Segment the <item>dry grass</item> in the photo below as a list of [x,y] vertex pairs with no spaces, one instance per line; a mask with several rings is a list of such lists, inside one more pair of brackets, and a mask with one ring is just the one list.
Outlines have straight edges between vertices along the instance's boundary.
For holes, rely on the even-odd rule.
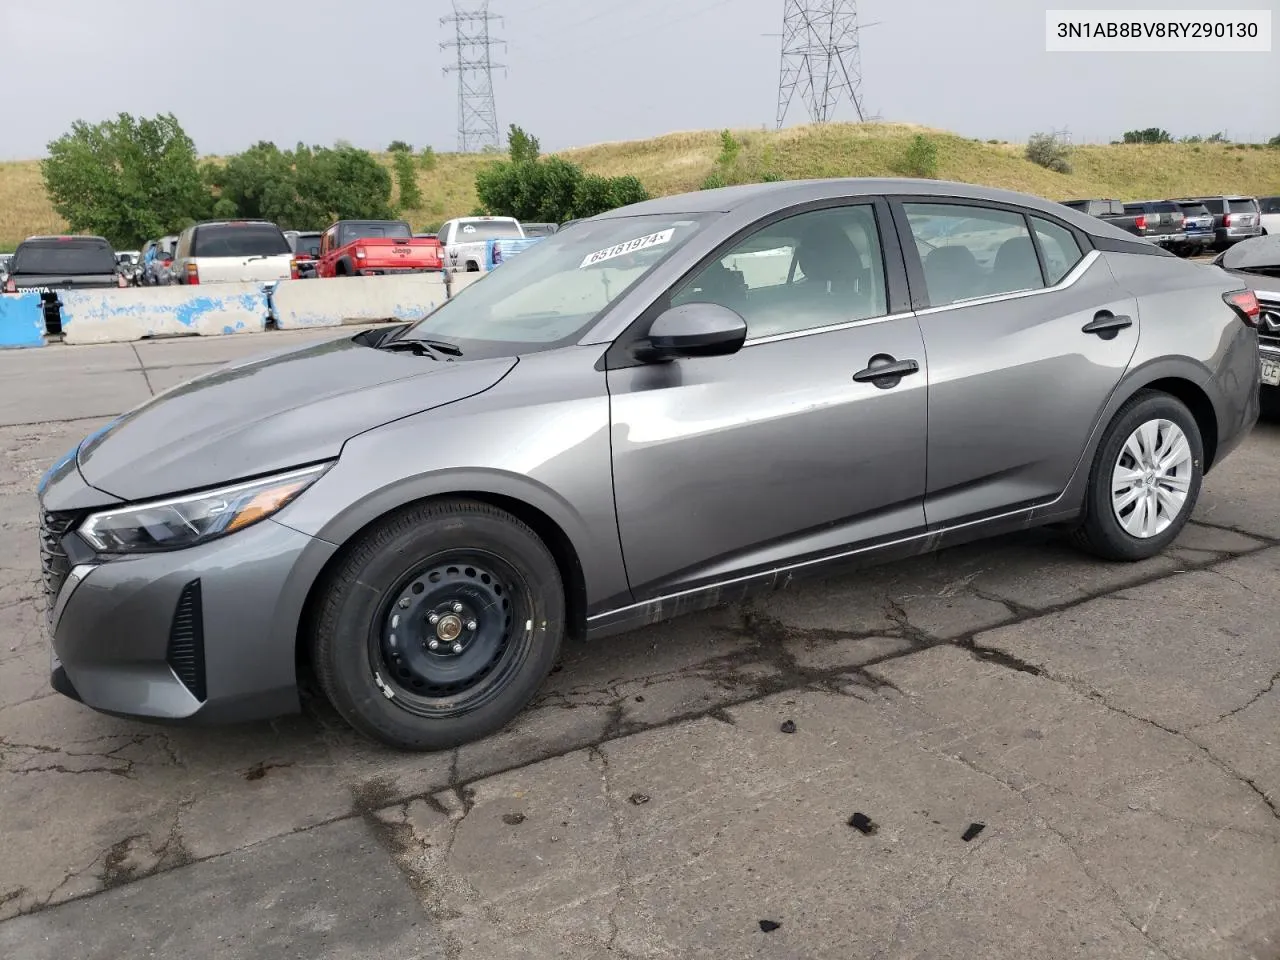
[[[938,147],[938,178],[1002,187],[1056,199],[1087,197],[1142,199],[1223,192],[1263,195],[1280,195],[1280,150],[1227,144],[1119,145],[1076,148],[1072,159],[1073,175],[1056,174],[1024,160],[1021,145],[977,141],[946,132],[905,124],[834,124],[823,127],[801,127],[778,131],[746,130],[734,132],[743,145],[738,168],[750,178],[772,172],[784,178],[899,175],[905,151],[916,132],[931,136]],[[654,195],[696,189],[712,171],[721,145],[719,131],[680,132],[644,141],[606,143],[561,152],[588,172],[609,176],[634,173]],[[27,234],[65,228],[44,195],[37,162],[0,164],[0,249],[9,249]],[[450,217],[468,214],[475,207],[474,176],[493,157],[440,153],[433,171],[419,170],[418,179],[424,198],[422,207],[407,214],[416,229],[431,227]]]

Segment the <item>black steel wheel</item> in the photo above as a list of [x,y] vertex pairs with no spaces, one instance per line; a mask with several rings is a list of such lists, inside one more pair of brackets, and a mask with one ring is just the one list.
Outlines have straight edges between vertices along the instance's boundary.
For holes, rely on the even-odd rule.
[[484,503],[442,500],[413,506],[376,524],[355,542],[325,585],[317,605],[312,650],[318,680],[332,704],[354,728],[388,745],[411,750],[447,749],[486,735],[505,725],[528,704],[554,664],[564,631],[564,591],[555,559],[532,530],[516,518]]

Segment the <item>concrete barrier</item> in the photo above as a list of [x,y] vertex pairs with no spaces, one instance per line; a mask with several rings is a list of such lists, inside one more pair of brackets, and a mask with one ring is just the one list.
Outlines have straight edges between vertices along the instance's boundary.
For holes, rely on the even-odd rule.
[[456,296],[462,290],[486,276],[486,272],[454,272],[449,274],[448,280],[450,297]]
[[37,292],[24,292],[15,294],[0,294],[0,348],[16,348],[44,346],[45,325],[41,295]]
[[279,329],[299,329],[339,326],[345,323],[396,322],[416,321],[424,317],[447,299],[448,292],[442,272],[384,276],[333,278],[280,281],[272,293],[272,313]]
[[136,341],[150,337],[197,334],[205,336],[264,332],[269,310],[266,293],[262,284],[237,282],[190,286],[180,285],[62,293],[60,314],[65,343],[78,344]]

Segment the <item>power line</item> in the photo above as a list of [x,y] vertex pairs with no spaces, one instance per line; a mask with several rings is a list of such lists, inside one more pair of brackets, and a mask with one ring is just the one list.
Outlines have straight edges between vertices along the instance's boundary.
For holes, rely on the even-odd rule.
[[841,101],[848,99],[860,122],[867,119],[863,108],[859,26],[856,0],[784,0],[783,25],[776,122],[781,129],[798,87],[811,122],[827,123]]
[[458,150],[463,153],[478,152],[487,147],[498,148],[500,144],[492,77],[493,70],[505,66],[492,61],[492,47],[505,42],[491,35],[490,23],[502,19],[490,12],[488,0],[474,1],[464,7],[462,0],[453,0],[453,15],[440,19],[441,25],[454,24],[455,39],[441,43],[441,49],[456,48],[456,64],[445,66],[443,72],[458,74]]

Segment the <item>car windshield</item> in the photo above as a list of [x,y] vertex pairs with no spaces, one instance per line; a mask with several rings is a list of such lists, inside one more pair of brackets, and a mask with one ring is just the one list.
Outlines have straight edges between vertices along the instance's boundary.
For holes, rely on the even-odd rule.
[[634,216],[583,222],[538,242],[468,287],[405,332],[398,339],[437,339],[459,344],[467,355],[499,349],[504,353],[519,353],[571,343],[605,310],[708,223],[712,215]]
[[464,220],[459,222],[456,234],[456,242],[462,243],[477,242],[492,239],[519,238],[523,235],[517,223],[510,221]]
[[192,257],[241,257],[286,255],[291,252],[288,244],[279,228],[270,223],[228,223],[199,225],[195,228],[191,254]]
[[86,238],[66,238],[49,240],[29,241],[21,244],[15,254],[10,269],[13,274],[41,275],[96,275],[113,274],[116,270],[116,260],[112,248],[105,241]]
[[369,222],[351,222],[342,225],[340,229],[340,245],[345,245],[356,240],[378,238],[411,239],[412,233],[409,224],[404,222],[384,221],[371,221]]
[[319,234],[304,234],[295,238],[294,243],[294,249],[295,253],[309,255],[313,257],[318,257],[321,239]]

